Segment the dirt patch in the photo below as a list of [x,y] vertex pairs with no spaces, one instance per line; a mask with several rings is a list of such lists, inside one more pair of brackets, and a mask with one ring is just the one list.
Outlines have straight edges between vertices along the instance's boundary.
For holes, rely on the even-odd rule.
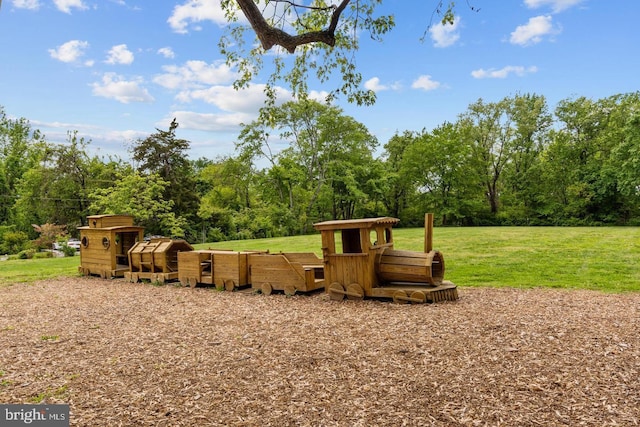
[[324,293],[310,296],[258,295],[102,280],[79,278],[0,287],[0,403],[70,403],[73,426],[424,426],[499,426],[572,426],[639,425],[640,417],[640,294],[613,295],[584,291],[492,289],[461,289],[459,302],[428,305],[402,305],[373,301],[339,303],[326,300]]

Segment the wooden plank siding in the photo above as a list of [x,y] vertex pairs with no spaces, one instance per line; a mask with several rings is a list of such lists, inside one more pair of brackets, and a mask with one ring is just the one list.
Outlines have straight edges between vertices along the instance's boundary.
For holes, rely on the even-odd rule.
[[251,255],[249,259],[252,288],[256,290],[262,290],[265,284],[269,284],[272,290],[293,290],[303,292],[309,292],[324,287],[324,278],[322,260],[312,253],[281,253],[279,254],[257,254]]

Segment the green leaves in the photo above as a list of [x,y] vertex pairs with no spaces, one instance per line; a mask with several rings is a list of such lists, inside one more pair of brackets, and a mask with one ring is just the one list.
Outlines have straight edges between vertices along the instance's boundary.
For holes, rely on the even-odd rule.
[[266,34],[271,30],[289,33],[294,37],[300,37],[300,43],[295,48],[295,57],[283,52],[282,48],[274,47],[275,53],[268,56],[263,48],[246,48],[257,45],[247,31],[248,26],[238,23],[237,16],[243,13],[252,21],[254,12],[249,1],[239,1],[243,12],[239,10],[236,2],[224,1],[222,7],[231,24],[218,45],[228,64],[237,68],[240,74],[233,87],[244,88],[266,68],[265,60],[270,60],[266,92],[268,105],[275,106],[276,86],[284,84],[290,89],[294,98],[303,99],[309,91],[309,82],[315,80],[325,84],[335,73],[341,77],[331,81],[338,82],[329,91],[328,101],[344,95],[349,102],[368,106],[375,102],[375,92],[361,88],[362,76],[357,67],[356,54],[359,48],[359,36],[368,33],[372,39],[379,40],[396,25],[392,15],[376,16],[376,9],[382,0],[354,1],[344,0],[337,6],[328,5],[325,1],[316,1],[307,6],[276,2],[265,2],[272,7],[270,14],[254,19],[265,19],[265,25],[270,25],[269,29],[261,29],[252,23],[254,32],[262,40],[271,35]]

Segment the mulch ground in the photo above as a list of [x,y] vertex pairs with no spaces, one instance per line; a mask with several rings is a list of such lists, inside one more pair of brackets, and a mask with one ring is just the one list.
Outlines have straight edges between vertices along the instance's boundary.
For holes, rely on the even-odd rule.
[[0,403],[69,403],[72,426],[562,426],[631,426],[640,424],[640,294],[613,295],[587,291],[460,288],[459,302],[427,305],[400,305],[376,301],[329,301],[324,294],[291,297],[140,284],[93,278],[74,278],[0,287]]

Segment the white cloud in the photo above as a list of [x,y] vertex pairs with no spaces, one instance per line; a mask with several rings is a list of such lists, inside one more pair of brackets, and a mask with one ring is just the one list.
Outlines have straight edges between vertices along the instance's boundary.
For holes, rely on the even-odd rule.
[[397,82],[390,84],[381,84],[379,77],[374,77],[365,82],[364,87],[369,90],[376,92],[387,90],[397,90],[401,88],[401,84]]
[[84,4],[83,0],[54,0],[55,6],[62,12],[70,14],[71,12],[71,8],[76,8],[82,10],[88,9],[88,7]]
[[365,82],[364,87],[369,90],[371,90],[375,92],[387,90],[388,86],[380,84],[380,80],[378,77],[374,77]]
[[[211,21],[219,25],[226,25],[227,22],[219,0],[188,0],[181,5],[175,6],[172,14],[167,21],[172,29],[178,33],[187,33],[187,28],[190,24],[197,23],[204,21]],[[196,27],[195,30],[200,29]]]
[[475,70],[471,72],[472,77],[477,79],[492,78],[505,78],[512,74],[519,76],[525,76],[523,75],[534,73],[538,71],[537,67],[533,66],[528,67],[518,66],[506,66],[501,69],[490,69],[486,70],[482,69]]
[[431,38],[434,42],[434,46],[441,48],[447,47],[452,45],[459,40],[460,36],[458,29],[460,25],[460,18],[456,16],[453,21],[453,24],[447,24],[439,23],[432,26],[429,30]]
[[39,0],[13,0],[12,4],[16,8],[20,9],[37,10],[40,8],[41,4],[40,4]]
[[[76,62],[84,55],[85,51],[89,46],[89,43],[85,41],[75,40],[71,40],[59,46],[55,49],[49,49],[48,51],[51,57],[65,63],[72,63]],[[88,65],[92,65],[92,62],[85,64]]]
[[231,68],[221,61],[217,61],[210,65],[204,61],[192,60],[194,61],[188,61],[182,66],[171,65],[161,67],[165,73],[157,76],[153,80],[155,83],[168,89],[177,89],[200,88],[204,85],[216,85],[233,82],[238,75]]
[[[260,108],[264,105],[265,99],[264,89],[266,85],[258,84],[254,84],[245,89],[236,90],[231,86],[212,86],[208,88],[189,91],[184,91],[178,94],[177,99],[182,102],[189,102],[195,100],[199,100],[214,105],[222,110],[232,112],[240,112],[256,114]],[[279,103],[287,101],[292,99],[291,93],[287,90],[282,88],[276,88],[276,94]]]
[[327,97],[331,94],[327,91],[321,91],[311,90],[308,95],[309,99],[311,99],[319,102],[322,103],[326,102]]
[[169,47],[165,47],[158,49],[157,53],[165,57],[166,58],[171,59],[175,57],[175,54],[173,50]]
[[530,18],[527,24],[519,26],[511,33],[510,41],[512,44],[527,45],[539,43],[545,35],[557,34],[559,30],[553,28],[551,16],[539,16]]
[[134,62],[134,57],[133,52],[129,51],[126,44],[121,44],[112,47],[108,53],[108,57],[105,62],[109,64],[121,64],[128,65]]
[[241,124],[247,124],[256,119],[258,114],[238,113],[223,113],[219,114],[211,113],[199,113],[187,111],[175,111],[170,114],[171,119],[175,117],[182,129],[188,129],[204,131],[223,132],[237,132]]
[[584,1],[582,0],[525,0],[524,2],[528,8],[535,9],[544,6],[549,5],[554,13],[558,13],[562,11],[570,8]]
[[434,90],[440,87],[442,83],[432,80],[431,75],[422,75],[412,83],[412,89],[421,89],[427,91]]
[[141,87],[143,80],[139,78],[127,81],[121,76],[111,73],[105,73],[102,78],[102,82],[92,84],[94,95],[110,99],[114,99],[122,103],[127,104],[133,102],[145,102],[149,103],[154,101],[154,99],[145,88]]

